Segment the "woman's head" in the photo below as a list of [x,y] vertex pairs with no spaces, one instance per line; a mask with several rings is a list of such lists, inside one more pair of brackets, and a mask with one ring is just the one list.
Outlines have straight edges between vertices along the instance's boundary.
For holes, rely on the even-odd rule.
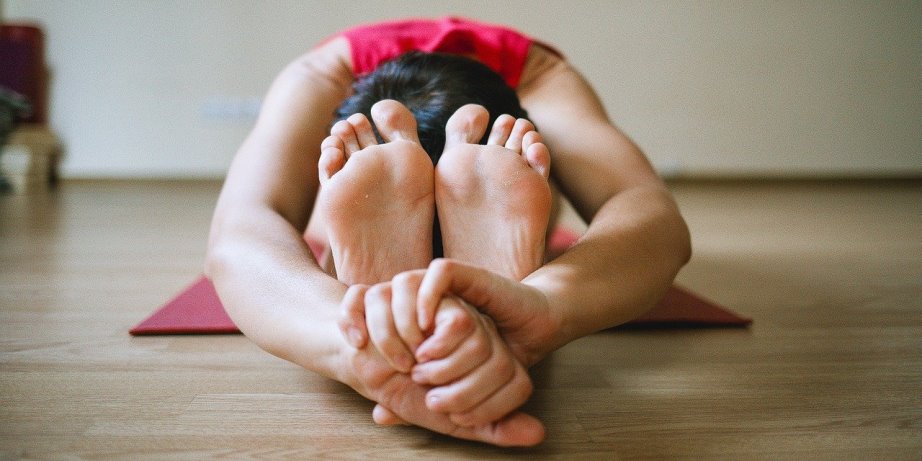
[[344,119],[355,113],[363,113],[370,119],[370,107],[380,100],[391,99],[404,103],[415,116],[422,146],[436,163],[441,154],[445,144],[445,126],[450,116],[463,105],[472,103],[484,106],[489,111],[491,126],[497,115],[508,114],[521,119],[527,116],[514,91],[505,82],[502,77],[480,62],[462,56],[439,53],[427,53],[412,51],[399,56],[382,64],[373,72],[360,79],[354,86],[354,94],[345,100],[336,112],[336,120]]

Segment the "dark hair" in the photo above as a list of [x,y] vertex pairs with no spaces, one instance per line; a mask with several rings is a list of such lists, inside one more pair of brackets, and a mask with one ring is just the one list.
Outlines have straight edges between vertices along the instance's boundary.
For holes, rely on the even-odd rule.
[[[473,103],[483,105],[490,114],[490,126],[500,114],[508,114],[518,118],[528,117],[514,90],[507,85],[502,77],[484,64],[463,56],[441,53],[429,53],[411,51],[383,63],[376,70],[360,79],[353,86],[354,94],[345,100],[336,111],[336,120],[342,120],[356,113],[363,113],[371,120],[370,107],[380,100],[393,99],[406,105],[416,118],[418,132],[422,146],[436,164],[444,148],[446,123],[451,115],[463,105]],[[376,129],[375,134],[381,139]]]

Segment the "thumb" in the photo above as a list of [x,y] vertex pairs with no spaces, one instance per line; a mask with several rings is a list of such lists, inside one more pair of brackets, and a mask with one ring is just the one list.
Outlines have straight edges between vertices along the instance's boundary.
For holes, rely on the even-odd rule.
[[523,313],[520,308],[523,302],[521,289],[507,279],[488,270],[468,265],[449,259],[435,259],[428,267],[420,287],[417,302],[419,313],[432,314],[425,318],[421,317],[426,328],[431,327],[434,315],[441,300],[448,293],[454,294],[490,317],[499,325],[515,325]]
[[[479,441],[500,446],[514,447],[512,446],[524,447],[537,445],[544,440],[546,433],[544,425],[536,418],[522,412],[514,412],[498,421],[474,427],[463,427],[450,424],[453,429],[449,430],[443,429],[439,431],[458,438]],[[383,426],[404,425],[412,425],[407,422],[382,405],[377,404],[372,412],[375,423]]]
[[403,425],[411,425],[402,419],[385,407],[377,403],[372,414],[373,419],[376,424],[384,426]]
[[452,435],[456,437],[482,441],[500,446],[513,447],[525,447],[537,445],[544,440],[546,433],[545,427],[537,418],[522,412],[517,411],[500,420],[486,425],[469,428],[460,428]]

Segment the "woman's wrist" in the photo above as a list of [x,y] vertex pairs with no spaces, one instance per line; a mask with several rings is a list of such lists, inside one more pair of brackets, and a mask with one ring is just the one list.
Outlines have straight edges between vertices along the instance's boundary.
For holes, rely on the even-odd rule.
[[[356,383],[355,374],[349,366],[356,351],[346,343],[338,328],[336,311],[332,308],[314,305],[312,309],[283,308],[277,305],[274,311],[264,312],[264,316],[259,316],[263,321],[258,323],[250,322],[238,322],[245,335],[259,347],[272,355],[293,363],[307,370],[354,387]],[[266,317],[272,317],[271,322],[267,321]],[[242,320],[252,318],[240,316]]]
[[568,301],[564,295],[568,293],[566,284],[561,277],[554,276],[560,269],[546,266],[524,279],[521,283],[530,288],[533,294],[534,319],[530,328],[533,332],[533,339],[528,366],[534,365],[555,350],[582,336],[576,328],[571,313],[567,308],[572,302]]
[[548,292],[544,290],[540,283],[535,283],[527,278],[522,284],[526,289],[523,295],[523,311],[528,312],[528,317],[522,325],[514,331],[504,335],[516,355],[526,367],[530,367],[541,361],[548,355],[568,342],[563,338],[564,320],[559,310],[552,308],[552,303]]

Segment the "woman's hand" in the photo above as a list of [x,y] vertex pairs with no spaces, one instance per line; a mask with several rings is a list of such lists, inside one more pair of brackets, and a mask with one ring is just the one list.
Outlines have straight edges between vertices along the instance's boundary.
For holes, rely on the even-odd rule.
[[471,427],[499,420],[523,404],[530,396],[533,387],[526,371],[497,332],[492,320],[455,296],[447,296],[440,300],[432,329],[424,332],[416,328],[408,338],[406,324],[416,327],[416,298],[425,270],[400,273],[392,282],[377,284],[369,288],[355,286],[345,300],[340,325],[341,332],[354,347],[361,349],[367,344],[366,335],[378,351],[395,370],[410,374],[414,382],[431,388],[426,394],[426,405],[431,410],[448,414],[452,421],[462,426]]
[[455,295],[491,318],[495,324],[500,334],[520,363],[528,367],[535,364],[552,351],[562,346],[561,335],[562,323],[558,316],[551,310],[546,296],[535,287],[503,277],[484,269],[467,265],[451,259],[438,259],[433,261],[425,272],[417,297],[417,308],[421,327],[425,329],[431,326],[441,299],[449,295]]
[[[345,350],[345,365],[348,377],[344,381],[364,396],[379,403],[373,415],[378,424],[410,423],[441,433],[460,438],[480,441],[502,446],[530,446],[542,442],[545,432],[542,423],[535,418],[522,412],[508,412],[512,409],[500,409],[500,413],[505,416],[494,422],[481,422],[475,420],[494,416],[489,413],[479,413],[463,414],[460,420],[463,424],[457,424],[449,414],[431,410],[427,404],[427,395],[433,390],[430,386],[416,383],[411,376],[394,369],[374,347]],[[343,305],[362,303],[368,287],[354,286],[347,293]],[[458,303],[440,310],[444,316],[451,317],[462,305]],[[522,370],[510,383],[527,377]],[[499,347],[502,343],[495,335],[494,346]],[[436,322],[454,322],[449,319],[436,318]],[[479,315],[471,310],[464,315]],[[514,391],[515,387],[504,386]]]

